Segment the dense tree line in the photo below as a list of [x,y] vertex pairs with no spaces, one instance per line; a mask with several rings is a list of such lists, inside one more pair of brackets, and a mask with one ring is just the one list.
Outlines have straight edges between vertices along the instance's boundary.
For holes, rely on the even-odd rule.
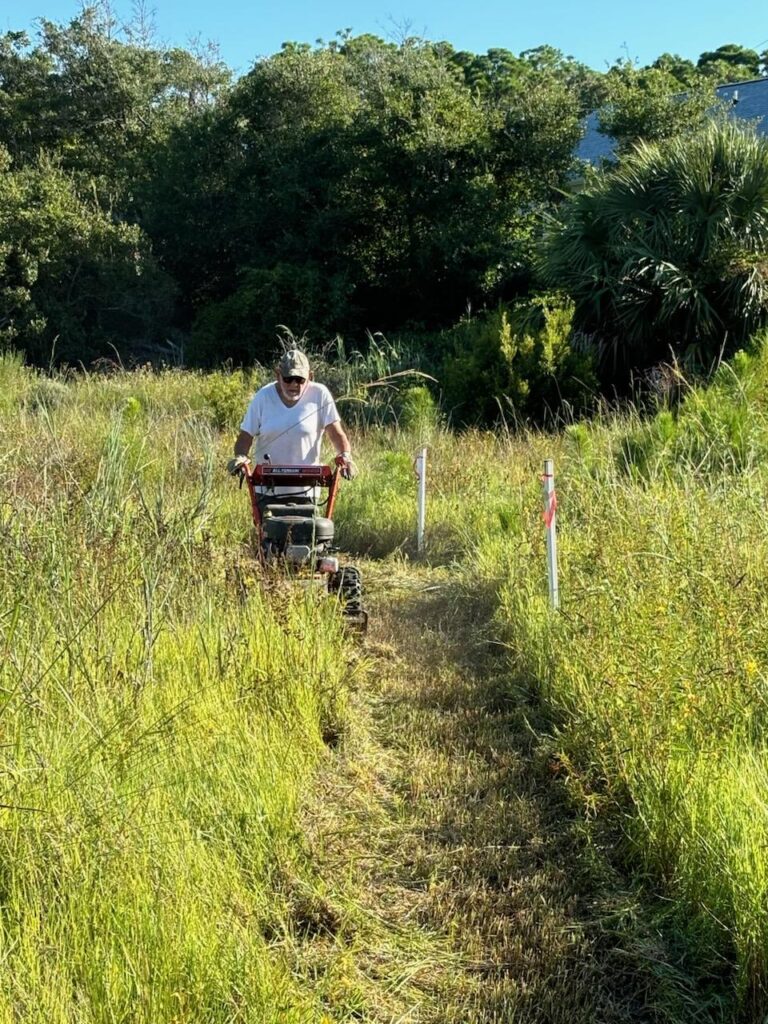
[[[366,331],[431,335],[432,352],[456,366],[483,364],[461,347],[484,332],[466,325],[468,309],[497,339],[476,344],[493,359],[513,325],[531,318],[499,312],[513,304],[552,312],[552,291],[570,287],[576,303],[565,297],[547,322],[599,332],[606,324],[582,316],[582,292],[552,260],[541,270],[542,239],[547,225],[567,219],[575,186],[596,173],[575,167],[574,152],[586,113],[598,109],[602,129],[617,138],[620,152],[690,131],[712,113],[716,84],[766,74],[766,55],[731,44],[701,55],[697,64],[666,53],[646,69],[622,61],[600,74],[547,45],[516,55],[499,47],[479,56],[418,38],[394,42],[343,33],[330,43],[285,45],[236,81],[214,52],[159,48],[136,27],[119,30],[102,9],[88,8],[66,27],[42,20],[35,40],[18,31],[0,36],[0,344],[22,348],[33,361],[88,362],[118,350],[124,358],[161,358],[172,351],[197,364],[269,358],[277,325],[285,323],[319,341],[339,333],[361,344]],[[530,373],[554,375],[544,363]],[[546,283],[551,297],[536,300]]]

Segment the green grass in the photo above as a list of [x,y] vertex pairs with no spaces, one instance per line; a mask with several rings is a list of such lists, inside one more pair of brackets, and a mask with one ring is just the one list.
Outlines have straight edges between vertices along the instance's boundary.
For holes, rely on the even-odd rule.
[[[137,371],[47,378],[8,355],[0,360],[0,618],[4,648],[0,666],[0,893],[1,1021],[311,1021],[360,1019],[377,985],[390,992],[395,979],[355,981],[354,938],[335,938],[362,916],[337,883],[331,900],[303,835],[301,810],[328,755],[324,740],[350,730],[346,696],[356,672],[333,610],[302,594],[262,590],[249,557],[247,499],[223,472],[241,408],[260,375]],[[690,391],[681,407],[643,421],[634,412],[569,427],[559,434],[450,433],[428,414],[411,430],[392,425],[360,432],[353,446],[363,474],[342,492],[336,523],[347,548],[379,557],[393,588],[415,558],[415,454],[429,445],[428,563],[446,567],[465,593],[495,609],[496,639],[506,645],[509,675],[536,690],[555,735],[556,770],[586,815],[622,829],[622,856],[648,889],[663,896],[665,925],[685,937],[687,956],[715,975],[725,1000],[732,989],[747,1020],[765,1013],[768,939],[765,791],[768,684],[767,519],[765,501],[767,356],[759,351],[722,370],[710,391]],[[548,610],[540,477],[545,456],[556,458],[563,609],[558,616]],[[299,949],[317,931],[334,943],[333,968],[314,974]]]
[[[768,515],[765,504],[768,457],[768,351],[761,346],[720,369],[709,389],[687,388],[680,407],[643,420],[634,410],[571,427],[556,435],[452,435],[436,429],[430,437],[428,559],[437,564],[452,562],[473,592],[495,595],[498,636],[508,645],[511,668],[539,691],[555,727],[561,767],[586,815],[604,817],[622,829],[622,857],[663,901],[665,921],[681,933],[697,966],[720,977],[724,996],[731,987],[746,1016],[761,1020],[768,1005],[768,825],[765,810],[768,709]],[[369,475],[344,504],[345,531],[359,547],[381,555],[395,548],[406,558],[415,558],[415,482],[410,464],[422,438],[394,431],[368,439],[364,456]],[[556,458],[562,612],[555,616],[548,607],[540,477],[545,456]]]
[[[292,936],[306,926],[318,885],[298,839],[297,803],[325,749],[322,737],[342,718],[347,668],[337,619],[308,596],[263,595],[238,544],[247,534],[245,501],[218,469],[219,453],[206,416],[189,414],[190,396],[175,398],[176,375],[151,379],[148,375],[72,382],[56,408],[8,400],[0,425],[2,468],[0,614],[5,644],[0,666],[2,765],[0,888],[2,898],[0,1019],[10,1021],[315,1021],[323,1014],[319,996],[296,981],[290,953]],[[126,412],[125,392],[153,396],[142,417]],[[39,382],[6,362],[4,370],[32,392]]]

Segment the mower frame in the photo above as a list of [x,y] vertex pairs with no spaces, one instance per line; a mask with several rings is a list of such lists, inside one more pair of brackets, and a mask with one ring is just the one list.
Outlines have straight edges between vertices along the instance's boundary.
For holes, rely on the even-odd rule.
[[[325,500],[313,501],[314,507],[322,509],[325,518],[332,520],[340,483],[340,472],[344,459],[337,455],[333,468],[327,464],[309,465],[295,465],[259,463],[253,465],[248,461],[242,465],[240,484],[246,483],[250,499],[253,523],[258,535],[258,560],[264,568],[270,563],[265,553],[264,516],[270,505],[263,500],[272,491],[278,503],[283,496],[289,505],[291,498],[299,495],[274,493],[276,487],[304,487],[309,493],[318,488],[328,490]],[[362,608],[360,571],[354,566],[340,567],[336,558],[336,568],[320,568],[324,556],[313,553],[307,566],[311,578],[322,583],[327,593],[338,596],[346,622],[366,631],[368,622],[368,613]]]

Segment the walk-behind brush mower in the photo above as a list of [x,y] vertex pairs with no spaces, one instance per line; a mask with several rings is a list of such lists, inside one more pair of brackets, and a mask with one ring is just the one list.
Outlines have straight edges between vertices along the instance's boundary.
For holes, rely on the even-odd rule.
[[[361,574],[356,566],[341,566],[335,553],[333,513],[340,482],[339,472],[343,460],[339,456],[333,469],[327,465],[281,465],[265,462],[251,466],[250,462],[244,462],[241,471],[241,485],[245,481],[250,495],[253,521],[257,532],[259,562],[266,568],[283,568],[298,579],[316,584],[338,600],[346,622],[363,630],[367,629],[368,615],[363,607]],[[283,488],[292,488],[287,494]],[[322,500],[325,489],[328,495]]]

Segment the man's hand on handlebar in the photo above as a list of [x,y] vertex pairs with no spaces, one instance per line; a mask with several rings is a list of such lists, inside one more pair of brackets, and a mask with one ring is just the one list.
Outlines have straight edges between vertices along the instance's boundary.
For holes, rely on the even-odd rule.
[[351,457],[351,453],[346,451],[338,454],[336,458],[336,464],[340,469],[342,478],[352,481],[357,475],[358,471],[356,466]]
[[249,461],[248,457],[244,455],[237,455],[229,460],[227,464],[227,470],[231,476],[236,476],[241,475]]

